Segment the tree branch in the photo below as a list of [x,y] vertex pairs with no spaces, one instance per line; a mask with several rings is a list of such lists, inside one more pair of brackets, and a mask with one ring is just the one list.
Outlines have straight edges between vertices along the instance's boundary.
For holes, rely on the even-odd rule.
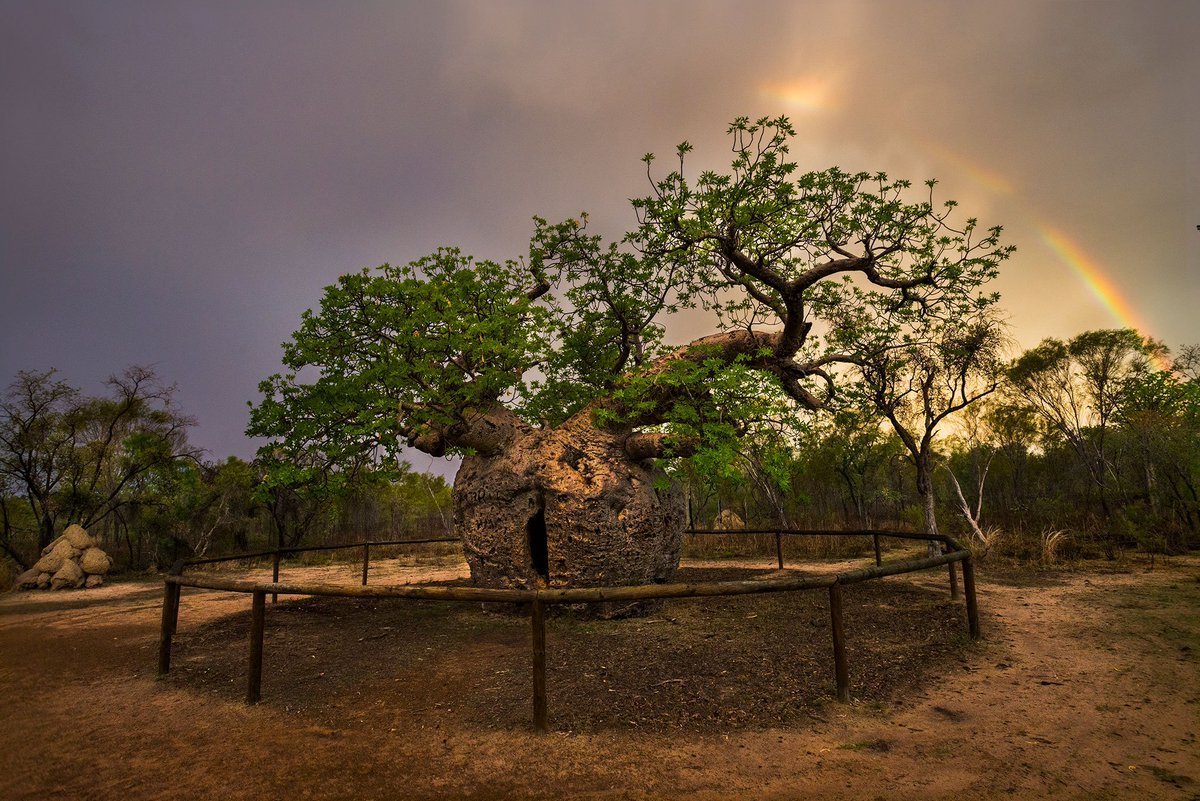
[[500,452],[521,433],[530,430],[530,426],[505,407],[495,404],[482,409],[469,409],[464,411],[454,423],[442,426],[432,425],[419,429],[408,428],[402,418],[400,424],[408,438],[408,445],[433,456],[443,456],[450,447],[469,448],[483,455],[494,455]]
[[[851,257],[829,261],[811,268],[803,273],[788,285],[788,292],[797,292],[808,288],[820,281],[838,273],[855,272],[861,273],[872,283],[881,287],[904,290],[913,288],[917,286],[934,284],[932,269],[924,274],[912,279],[894,279],[881,276],[876,266],[881,254],[872,254],[866,257]],[[845,254],[845,250],[838,248],[837,252]]]
[[645,459],[669,457],[685,457],[693,455],[697,451],[699,442],[689,439],[679,439],[662,432],[635,432],[628,435],[625,439],[623,445],[625,451],[632,459]]

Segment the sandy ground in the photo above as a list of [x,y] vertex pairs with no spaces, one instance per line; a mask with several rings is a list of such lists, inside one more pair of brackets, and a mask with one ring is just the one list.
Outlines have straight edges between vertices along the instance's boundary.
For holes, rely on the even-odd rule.
[[[818,712],[780,727],[640,732],[634,725],[533,734],[523,726],[484,727],[431,700],[418,715],[384,708],[378,682],[423,675],[429,699],[455,698],[476,666],[524,660],[519,633],[511,646],[481,643],[462,664],[441,660],[423,672],[419,655],[401,668],[381,663],[369,681],[340,690],[355,702],[345,708],[291,709],[265,679],[264,704],[248,708],[238,700],[242,685],[223,687],[200,675],[208,651],[187,649],[188,636],[221,631],[227,619],[243,632],[246,596],[185,590],[180,627],[181,660],[195,672],[175,670],[166,682],[154,677],[162,587],[156,580],[123,581],[88,592],[10,594],[0,600],[0,784],[5,799],[312,798],[887,798],[1095,798],[1200,799],[1200,558],[1161,560],[1152,572],[1139,562],[1118,570],[1087,568],[1051,574],[980,571],[980,597],[986,640],[961,648],[961,658],[902,698],[826,705]],[[443,563],[374,562],[372,581],[448,580],[464,574],[464,565]],[[357,566],[287,568],[284,578],[354,583]],[[264,669],[301,672],[302,652]],[[941,573],[914,579],[918,589],[943,586]],[[231,663],[245,658],[241,634],[230,641]],[[325,672],[312,668],[310,686],[319,689]]]

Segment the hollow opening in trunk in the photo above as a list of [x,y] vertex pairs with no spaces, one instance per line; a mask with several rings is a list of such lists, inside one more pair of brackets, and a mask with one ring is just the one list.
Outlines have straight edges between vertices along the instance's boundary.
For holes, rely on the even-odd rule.
[[545,581],[549,582],[549,564],[548,545],[544,506],[539,506],[538,510],[527,522],[526,528],[528,547],[533,568]]

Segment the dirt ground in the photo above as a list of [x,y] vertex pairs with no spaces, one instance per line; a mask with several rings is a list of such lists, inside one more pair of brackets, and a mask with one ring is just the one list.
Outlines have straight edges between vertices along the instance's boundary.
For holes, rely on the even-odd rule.
[[[268,608],[262,704],[244,706],[248,596],[185,589],[170,677],[154,677],[163,585],[155,580],[125,580],[87,592],[12,593],[0,599],[0,786],[6,799],[537,798],[979,798],[1200,799],[1200,558],[1161,560],[1151,572],[1142,561],[1042,573],[981,569],[979,595],[986,640],[969,643],[961,605],[949,601],[942,571],[846,588],[845,612],[853,702],[834,703],[827,604],[823,592],[673,601],[646,619],[600,622],[562,613],[549,621],[547,676],[552,733],[541,737],[530,732],[528,619],[484,612],[474,605],[285,598]],[[372,562],[372,583],[462,580],[466,566],[446,559]],[[355,582],[355,566],[287,567],[288,580]],[[756,574],[746,563],[690,563],[695,578]]]

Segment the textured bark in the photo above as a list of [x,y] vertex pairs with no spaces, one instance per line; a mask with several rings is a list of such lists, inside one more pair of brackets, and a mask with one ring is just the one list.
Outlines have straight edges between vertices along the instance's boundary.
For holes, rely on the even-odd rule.
[[[669,582],[677,569],[686,515],[684,498],[677,486],[667,486],[650,461],[632,458],[624,448],[627,435],[595,429],[587,415],[580,415],[553,429],[524,429],[498,454],[468,456],[459,471],[454,488],[456,529],[461,536],[474,583],[482,587],[580,587]],[[598,605],[592,611],[610,617],[647,612],[657,601]]]
[[[644,382],[636,413],[614,398],[599,399],[556,428],[535,429],[498,404],[467,411],[456,424],[412,438],[411,445],[436,456],[452,446],[472,448],[476,454],[465,459],[456,478],[454,492],[455,521],[475,585],[489,588],[588,587],[669,582],[676,570],[687,513],[683,494],[653,467],[652,458],[690,455],[697,443],[676,440],[661,432],[636,430],[663,422],[681,390],[676,382],[658,379],[683,362],[699,363],[714,358],[728,362],[745,357],[750,365],[778,377],[785,389],[809,368],[791,361],[791,353],[780,353],[781,334],[741,330],[704,337],[648,365],[637,377]],[[594,606],[592,610],[609,617],[647,612],[659,601]],[[604,429],[593,422],[601,410],[616,421]]]
[[410,445],[426,453],[436,456],[444,455],[448,447],[454,446],[471,448],[484,455],[493,455],[500,452],[517,437],[529,431],[530,427],[508,409],[496,403],[479,410],[466,410],[457,424],[441,429],[424,432],[411,438]]

